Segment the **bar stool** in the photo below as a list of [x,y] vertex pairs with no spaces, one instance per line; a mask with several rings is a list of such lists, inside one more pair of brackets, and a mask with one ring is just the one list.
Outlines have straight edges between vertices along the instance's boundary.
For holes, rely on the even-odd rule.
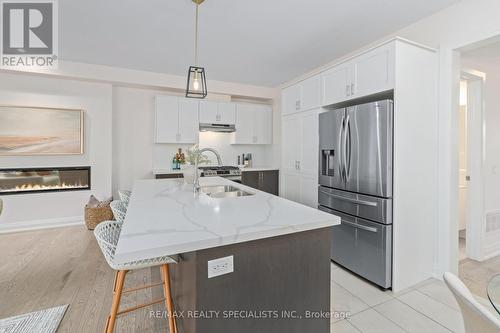
[[[115,221],[106,221],[99,224],[94,230],[94,234],[101,250],[109,266],[116,271],[111,312],[106,322],[105,333],[113,333],[117,316],[165,301],[168,316],[170,333],[177,333],[175,318],[173,317],[174,305],[172,300],[169,270],[169,264],[175,264],[179,262],[179,256],[165,256],[129,262],[121,264],[117,264],[114,259],[121,228],[120,224]],[[121,310],[119,308],[122,294],[153,287],[163,285],[164,298],[158,300],[154,300],[148,303],[137,305],[133,307]],[[126,275],[129,271],[153,267],[160,266],[162,282],[152,284],[125,290],[123,288]]]
[[119,190],[118,193],[120,200],[124,203],[127,208],[130,201],[130,199],[132,192],[128,190]]
[[123,201],[119,200],[115,200],[110,203],[110,207],[113,213],[115,219],[118,224],[122,225],[124,221],[126,214],[127,208]]

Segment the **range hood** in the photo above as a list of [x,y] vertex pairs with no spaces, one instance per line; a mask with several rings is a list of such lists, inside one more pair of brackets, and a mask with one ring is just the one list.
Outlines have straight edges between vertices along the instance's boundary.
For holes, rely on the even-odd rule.
[[199,130],[204,132],[205,131],[217,132],[228,133],[235,132],[235,126],[233,123],[232,125],[228,124],[218,124],[204,123],[200,123],[199,126]]

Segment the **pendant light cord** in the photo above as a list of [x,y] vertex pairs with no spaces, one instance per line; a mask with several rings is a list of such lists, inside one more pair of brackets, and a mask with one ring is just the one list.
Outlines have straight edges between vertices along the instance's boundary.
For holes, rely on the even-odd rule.
[[198,66],[198,14],[199,4],[196,4],[196,12],[195,29],[195,66]]

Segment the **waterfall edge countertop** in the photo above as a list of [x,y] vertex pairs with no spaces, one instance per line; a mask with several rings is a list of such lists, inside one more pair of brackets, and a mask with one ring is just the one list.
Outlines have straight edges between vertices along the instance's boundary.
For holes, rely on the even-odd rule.
[[289,234],[334,226],[340,223],[339,217],[224,179],[220,177],[200,178],[200,186],[232,185],[255,195],[231,198],[213,198],[203,193],[193,194],[193,185],[184,184],[183,179],[137,180],[134,185],[130,202],[115,253],[115,259],[118,263],[183,253]]

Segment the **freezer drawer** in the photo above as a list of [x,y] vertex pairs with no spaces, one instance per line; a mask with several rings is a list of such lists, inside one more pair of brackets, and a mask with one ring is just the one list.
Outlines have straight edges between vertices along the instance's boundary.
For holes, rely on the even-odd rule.
[[331,256],[332,260],[372,282],[384,288],[390,288],[392,285],[392,225],[384,225],[348,215],[320,206],[320,210],[326,211],[338,216],[341,218],[341,224],[332,228],[332,251]]
[[318,189],[318,201],[320,205],[335,210],[384,224],[392,224],[392,199],[388,198],[381,198],[343,191],[320,186]]

